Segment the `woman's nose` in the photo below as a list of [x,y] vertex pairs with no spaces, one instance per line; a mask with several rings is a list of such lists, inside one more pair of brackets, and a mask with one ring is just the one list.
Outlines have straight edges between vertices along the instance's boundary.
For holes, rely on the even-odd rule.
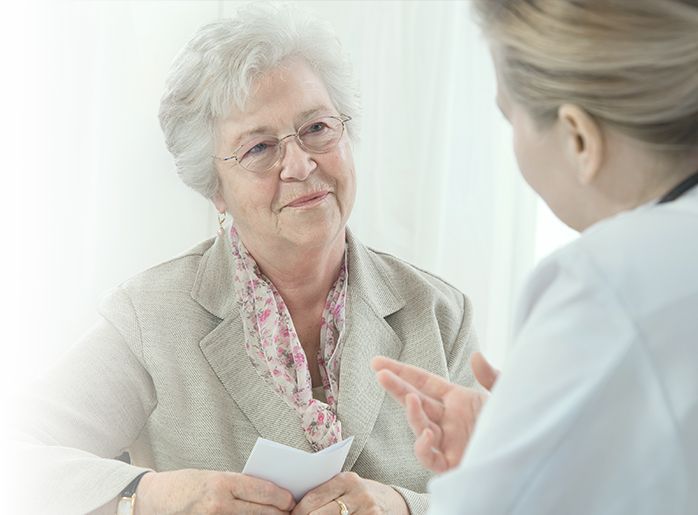
[[289,135],[282,140],[284,154],[280,162],[281,166],[280,177],[283,180],[305,180],[317,166],[312,154],[301,147],[294,135]]

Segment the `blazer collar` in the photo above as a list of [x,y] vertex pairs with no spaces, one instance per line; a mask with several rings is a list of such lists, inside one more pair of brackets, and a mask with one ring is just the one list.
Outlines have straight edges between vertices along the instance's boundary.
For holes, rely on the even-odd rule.
[[[234,266],[229,233],[227,230],[223,237],[215,237],[213,243],[203,254],[192,290],[192,298],[208,311],[223,320],[232,313],[237,313],[238,308],[234,293]],[[348,287],[350,296],[364,299],[378,316],[385,317],[401,309],[406,303],[389,279],[389,271],[353,234],[347,226],[349,282]]]
[[201,259],[191,294],[192,298],[208,311],[219,318],[224,319],[234,313],[238,313],[238,307],[234,292],[234,276],[235,272],[229,233],[227,231],[223,237],[215,237],[213,243],[204,253]]
[[376,254],[359,242],[347,227],[348,245],[348,295],[346,323],[339,378],[338,416],[342,423],[342,431],[345,438],[351,436],[355,438],[344,465],[344,470],[351,470],[369,438],[381,409],[386,393],[376,380],[369,362],[376,356],[381,355],[397,359],[402,351],[402,342],[390,325],[388,317],[402,308],[406,303],[390,280],[390,271]]
[[406,302],[400,295],[397,289],[390,280],[390,271],[377,257],[376,253],[372,252],[357,239],[349,228],[347,228],[349,281],[348,286],[352,297],[362,297],[379,317],[385,317],[394,313],[405,306]]
[[[390,280],[390,271],[378,258],[356,239],[347,227],[348,252],[347,321],[342,351],[338,412],[344,437],[355,437],[343,469],[350,470],[368,440],[384,400],[385,392],[377,383],[369,362],[374,356],[382,355],[398,359],[403,344],[385,319],[406,304]],[[225,388],[262,437],[311,452],[311,448],[300,428],[300,420],[291,407],[270,389],[249,362],[244,343],[244,333],[233,285],[234,269],[230,239],[227,235],[217,238],[202,257],[192,291],[192,298],[208,311],[223,321],[200,342],[200,348]]]

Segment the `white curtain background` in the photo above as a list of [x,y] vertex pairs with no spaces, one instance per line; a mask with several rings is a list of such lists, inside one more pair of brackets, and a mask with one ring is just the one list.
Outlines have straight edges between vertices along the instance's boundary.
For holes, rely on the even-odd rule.
[[[140,271],[158,263],[215,234],[215,213],[209,202],[179,183],[157,122],[158,103],[170,62],[199,24],[235,11],[241,1],[3,1],[0,7],[1,232],[0,273],[3,395],[48,367],[98,319],[95,307],[100,294]],[[571,236],[553,222],[537,234],[538,200],[518,175],[510,143],[510,129],[495,107],[495,80],[487,49],[470,17],[468,2],[434,1],[301,1],[334,24],[352,58],[363,87],[365,132],[355,155],[360,192],[349,224],[364,242],[438,274],[468,294],[475,304],[475,322],[485,354],[497,365],[504,363],[515,296],[536,258]]]

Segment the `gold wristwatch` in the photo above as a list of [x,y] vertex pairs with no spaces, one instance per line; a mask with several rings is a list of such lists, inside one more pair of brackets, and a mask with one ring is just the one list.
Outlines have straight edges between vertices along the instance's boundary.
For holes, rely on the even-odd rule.
[[147,472],[143,472],[136,477],[120,494],[117,503],[116,515],[134,515],[136,495],[136,491],[138,484],[141,479]]

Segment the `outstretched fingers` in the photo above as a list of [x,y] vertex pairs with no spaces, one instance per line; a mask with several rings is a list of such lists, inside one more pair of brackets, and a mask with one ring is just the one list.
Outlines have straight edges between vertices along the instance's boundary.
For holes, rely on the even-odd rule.
[[440,427],[429,415],[424,409],[428,402],[424,402],[423,397],[413,393],[407,395],[405,404],[407,420],[415,435],[419,437],[425,430],[429,430],[438,437],[440,443],[442,431]]
[[[409,395],[413,395],[419,398],[421,402],[421,408],[427,417],[437,423],[441,419],[443,410],[443,404],[436,400],[426,395],[390,370],[385,369],[378,372],[376,376],[377,380],[382,387],[404,407],[407,408],[407,402],[406,400]],[[421,430],[415,433],[417,434],[421,433]]]
[[[418,439],[415,445],[415,452],[420,462],[430,470],[440,473],[457,466],[462,458],[482,407],[489,395],[472,389],[453,384],[442,378],[419,368],[404,364],[379,356],[372,361],[372,367],[378,371],[377,378],[380,384],[406,408],[408,421]],[[490,387],[496,378],[497,372],[482,358],[479,363],[487,379],[484,384]]]
[[434,433],[427,428],[420,436],[415,443],[414,448],[415,454],[422,466],[435,473],[441,473],[449,470],[448,462],[445,456],[438,447]]
[[443,443],[443,432],[440,426],[430,420],[422,408],[421,397],[411,394],[406,397],[406,411],[408,421],[415,434],[418,438],[414,445],[415,454],[422,465],[426,468],[436,473],[442,472],[448,469],[448,464],[444,454]]
[[413,387],[425,396],[429,397],[443,404],[443,400],[453,386],[450,382],[442,378],[423,369],[396,361],[382,356],[374,358],[371,363],[372,368],[377,371],[387,370],[391,372]]

